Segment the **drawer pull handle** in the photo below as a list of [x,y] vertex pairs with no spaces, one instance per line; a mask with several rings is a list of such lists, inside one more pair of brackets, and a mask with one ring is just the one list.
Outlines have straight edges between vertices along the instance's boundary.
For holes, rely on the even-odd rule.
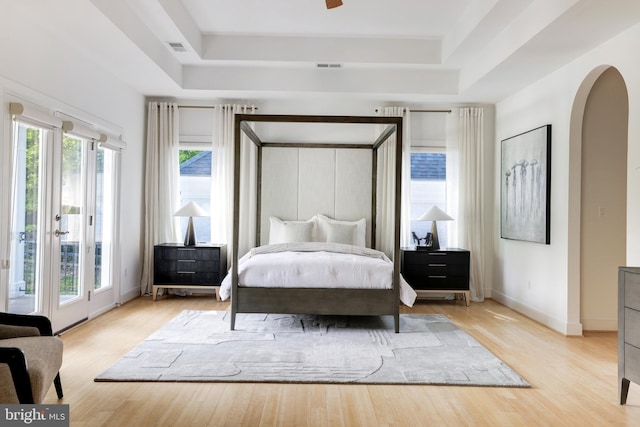
[[196,272],[192,271],[179,271],[176,273],[181,274],[196,274]]
[[180,259],[176,261],[181,262],[189,262],[193,263],[197,261],[195,260],[184,260]]
[[436,279],[446,279],[447,276],[445,275],[430,275],[426,277],[429,277],[427,278]]
[[429,263],[428,266],[431,267],[445,267],[448,265],[446,264],[441,264]]
[[429,256],[445,256],[448,254],[446,253],[442,253],[434,252],[432,253],[428,253]]
[[195,249],[193,248],[178,248],[178,251],[195,251]]

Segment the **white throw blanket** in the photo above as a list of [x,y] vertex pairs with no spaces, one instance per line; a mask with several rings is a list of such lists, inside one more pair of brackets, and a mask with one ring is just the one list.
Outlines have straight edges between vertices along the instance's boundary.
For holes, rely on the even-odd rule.
[[[322,242],[306,242],[302,243],[286,243],[256,247],[238,260],[238,273],[240,286],[257,287],[306,287],[378,289],[390,289],[392,284],[393,264],[384,253],[370,248],[341,244]],[[412,306],[417,295],[401,276],[400,283],[400,299],[405,305]],[[231,292],[231,274],[227,274],[221,285],[220,296],[222,300],[228,300]]]

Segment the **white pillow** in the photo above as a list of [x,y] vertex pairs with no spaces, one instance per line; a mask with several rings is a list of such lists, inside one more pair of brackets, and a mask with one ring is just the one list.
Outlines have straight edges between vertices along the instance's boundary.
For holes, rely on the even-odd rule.
[[315,222],[313,219],[308,221],[283,221],[276,217],[270,217],[269,244],[305,242],[310,242],[313,238],[313,234],[315,226]]
[[[341,240],[337,243],[344,243],[362,247],[366,247],[366,220],[365,218],[355,221],[342,221],[333,219],[321,214],[316,215],[318,221],[316,231],[316,241],[335,241],[333,240],[329,240],[329,232],[331,229],[331,239]],[[350,242],[345,242],[349,228],[340,228],[340,226],[349,226],[353,227],[353,234]]]
[[326,242],[339,243],[353,245],[355,244],[356,238],[357,224],[349,224],[331,223],[327,223],[327,235]]

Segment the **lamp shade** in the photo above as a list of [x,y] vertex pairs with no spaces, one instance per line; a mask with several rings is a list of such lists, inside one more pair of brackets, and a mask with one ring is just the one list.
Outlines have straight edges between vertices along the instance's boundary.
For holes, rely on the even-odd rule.
[[208,216],[208,213],[197,204],[192,201],[186,204],[173,214],[174,216],[189,217],[194,217]]
[[437,226],[436,221],[446,221],[453,220],[453,218],[441,209],[434,205],[428,210],[424,213],[417,219],[420,221],[432,221],[431,234],[431,239],[432,241],[430,247],[431,250],[439,250],[440,248]]
[[184,246],[195,246],[197,241],[192,217],[208,216],[208,214],[198,205],[195,202],[191,201],[178,210],[174,215],[175,216],[189,217],[187,228],[185,235]]
[[453,220],[453,218],[445,212],[438,207],[434,205],[417,219],[419,221],[444,221]]

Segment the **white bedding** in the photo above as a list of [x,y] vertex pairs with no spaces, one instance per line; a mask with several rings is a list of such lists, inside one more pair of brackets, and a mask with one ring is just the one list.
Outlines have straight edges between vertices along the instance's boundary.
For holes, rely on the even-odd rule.
[[[392,289],[393,264],[385,254],[376,250],[350,245],[321,242],[306,242],[304,243],[287,243],[261,246],[253,249],[238,261],[238,279],[240,287],[286,287],[309,288]],[[412,307],[416,294],[405,281],[401,280],[400,300],[405,304]],[[231,295],[231,274],[227,274],[221,285],[220,298],[225,301]]]

